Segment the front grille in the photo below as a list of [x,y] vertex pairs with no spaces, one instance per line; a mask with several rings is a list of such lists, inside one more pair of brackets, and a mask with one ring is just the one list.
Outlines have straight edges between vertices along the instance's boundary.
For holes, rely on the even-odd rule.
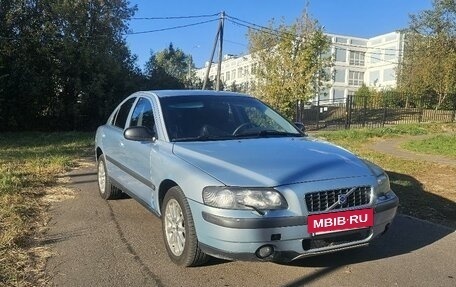
[[[344,189],[339,189],[323,191],[316,192],[310,193],[305,195],[305,199],[307,207],[309,213],[325,211],[329,207],[334,205],[339,199],[339,195],[344,195],[348,193],[352,188],[346,188]],[[371,188],[372,187],[368,186],[355,187],[357,188],[346,198],[346,202],[343,204],[338,204],[330,210],[335,210],[354,207],[365,205],[370,202],[371,194]]]

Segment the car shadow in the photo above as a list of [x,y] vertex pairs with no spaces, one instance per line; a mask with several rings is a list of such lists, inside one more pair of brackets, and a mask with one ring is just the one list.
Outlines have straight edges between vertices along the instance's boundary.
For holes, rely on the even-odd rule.
[[362,262],[373,261],[382,259],[411,253],[434,243],[454,232],[454,230],[450,228],[404,215],[397,215],[391,227],[387,233],[373,241],[369,246],[360,248],[343,251],[335,253],[306,258],[291,262],[286,264],[291,266],[318,267],[343,266]]
[[423,184],[415,178],[409,175],[390,171],[387,172],[390,178],[392,188],[400,199],[399,213],[408,215],[447,226],[453,229],[456,229],[456,202],[443,197],[437,194],[429,192]]
[[310,274],[296,279],[282,286],[287,287],[304,286],[344,267],[353,264],[364,262],[374,261],[410,253],[430,245],[440,240],[454,232],[454,229],[439,225],[412,217],[404,215],[398,215],[395,219],[389,231],[384,235],[372,242],[369,246],[355,249],[347,250],[335,253],[306,258],[283,264],[278,264],[296,267],[307,267],[319,268]]

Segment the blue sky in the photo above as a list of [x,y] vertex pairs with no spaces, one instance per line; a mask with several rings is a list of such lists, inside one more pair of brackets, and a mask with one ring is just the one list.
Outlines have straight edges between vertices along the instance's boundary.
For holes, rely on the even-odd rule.
[[[410,14],[415,14],[420,11],[431,8],[433,0],[310,0],[309,5],[309,13],[324,26],[326,32],[330,33],[361,37],[371,37],[407,27]],[[271,18],[282,19],[287,23],[291,23],[297,19],[305,8],[307,0],[176,0],[172,1],[152,0],[130,0],[130,5],[137,5],[138,9],[134,17],[164,17],[202,15],[210,15],[224,11],[227,15],[256,24],[266,26]],[[150,51],[158,52],[168,47],[170,41],[176,47],[193,56],[195,64],[200,67],[209,59],[217,28],[218,22],[212,22],[180,29],[127,36],[127,42],[132,52],[138,56],[138,65],[142,68],[150,55]],[[238,54],[247,53],[248,40],[246,36],[247,28],[226,21],[224,36],[224,54]],[[132,32],[148,31],[191,24],[216,19],[216,16],[204,18],[176,19],[160,20],[131,20],[130,27]]]

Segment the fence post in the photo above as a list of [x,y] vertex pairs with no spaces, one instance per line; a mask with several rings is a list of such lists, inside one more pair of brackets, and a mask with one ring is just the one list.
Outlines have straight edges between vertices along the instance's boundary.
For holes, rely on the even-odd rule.
[[421,123],[422,122],[423,114],[423,95],[420,95],[419,102],[419,112],[418,123]]
[[366,124],[367,118],[367,97],[365,94],[363,97],[363,120],[362,127],[364,128]]
[[347,97],[346,104],[346,112],[345,125],[345,129],[350,129],[351,119],[352,106],[352,102],[353,96],[352,95],[348,95]]
[[452,120],[452,122],[456,122],[456,97],[455,97],[453,105]]
[[383,97],[383,113],[382,122],[382,126],[383,128],[386,122],[387,112],[387,105],[386,96],[384,92]]

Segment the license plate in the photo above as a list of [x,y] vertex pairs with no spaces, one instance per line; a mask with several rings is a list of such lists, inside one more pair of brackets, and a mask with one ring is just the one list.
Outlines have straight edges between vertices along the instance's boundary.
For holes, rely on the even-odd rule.
[[347,230],[365,228],[372,227],[374,222],[374,214],[373,209],[361,209],[357,210],[353,210],[320,214],[308,215],[308,233],[325,233],[342,231]]

